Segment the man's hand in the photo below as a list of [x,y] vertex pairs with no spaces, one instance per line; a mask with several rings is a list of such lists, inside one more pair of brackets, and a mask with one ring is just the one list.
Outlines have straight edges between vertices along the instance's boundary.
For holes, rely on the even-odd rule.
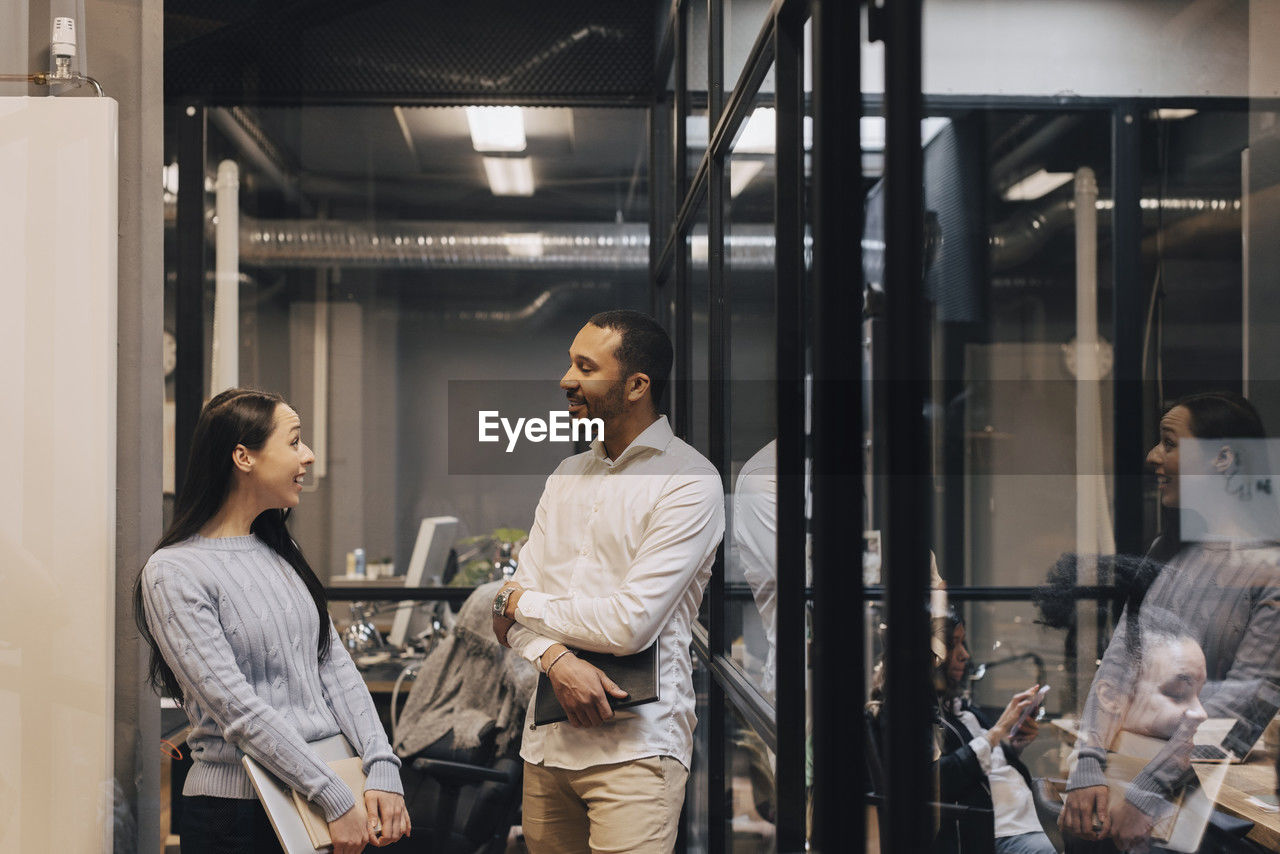
[[548,675],[557,698],[567,714],[569,723],[576,727],[594,727],[614,718],[614,712],[609,703],[608,696],[623,699],[629,696],[599,669],[568,652],[554,662]]
[[1120,851],[1147,852],[1150,848],[1150,836],[1153,826],[1153,820],[1125,799],[1118,807],[1112,823],[1111,835],[1116,846]]
[[1109,788],[1105,784],[1077,789],[1068,792],[1066,801],[1058,820],[1058,826],[1062,831],[1087,840],[1097,841],[1107,836],[1111,831],[1112,824],[1109,814]]
[[515,608],[523,591],[518,584],[513,581],[508,581],[503,584],[498,593],[509,588],[515,589],[508,599],[504,615],[500,616],[496,615],[492,616],[492,628],[498,642],[504,647],[511,648],[506,636],[514,623]]
[[492,619],[492,623],[493,631],[498,642],[504,647],[510,648],[507,636],[510,629],[515,623],[515,620],[505,617],[500,617],[495,615]]

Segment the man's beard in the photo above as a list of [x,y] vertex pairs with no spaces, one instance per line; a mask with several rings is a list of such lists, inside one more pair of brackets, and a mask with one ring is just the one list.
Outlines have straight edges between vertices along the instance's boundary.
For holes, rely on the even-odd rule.
[[623,389],[625,385],[625,380],[620,380],[609,388],[605,395],[596,401],[590,400],[583,396],[586,403],[586,418],[598,418],[606,422],[622,415],[624,407],[624,396]]

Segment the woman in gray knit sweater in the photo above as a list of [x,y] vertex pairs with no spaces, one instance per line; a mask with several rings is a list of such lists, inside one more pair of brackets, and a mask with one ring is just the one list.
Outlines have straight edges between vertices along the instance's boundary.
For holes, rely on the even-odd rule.
[[[393,754],[367,689],[330,622],[323,588],[284,524],[290,509],[299,503],[302,481],[315,456],[302,441],[300,418],[277,394],[236,388],[215,396],[203,409],[194,434],[186,480],[172,524],[141,573],[135,589],[136,618],[152,652],[150,673],[153,685],[180,700],[193,726],[187,740],[194,763],[184,785],[182,852],[280,852],[280,848],[240,760],[248,754],[323,811],[338,854],[356,854],[368,845],[387,846],[410,832],[397,757]],[[308,745],[342,732],[362,758],[367,780],[362,796],[369,820],[363,822],[350,789]]]
[[[1245,444],[1236,440],[1264,438],[1266,432],[1254,407],[1236,393],[1216,392],[1185,397],[1167,411],[1161,421],[1161,439],[1146,457],[1157,478],[1162,508],[1171,524],[1148,553],[1091,687],[1081,718],[1076,764],[1071,773],[1060,828],[1075,837],[1096,841],[1108,839],[1121,851],[1148,851],[1154,825],[1171,814],[1188,778],[1189,746],[1175,743],[1190,738],[1202,717],[1235,719],[1253,742],[1275,709],[1257,701],[1280,691],[1280,545],[1274,540],[1275,521],[1259,517],[1264,501],[1247,502],[1232,487],[1239,482]],[[1167,654],[1142,639],[1167,629],[1196,642],[1203,654],[1198,696],[1203,712],[1185,712],[1168,748],[1152,759],[1132,781],[1116,809],[1110,809],[1106,776],[1107,750],[1120,729],[1132,729],[1137,698],[1145,655]],[[1218,503],[1201,508],[1194,542],[1177,525],[1188,487],[1214,490]],[[1253,474],[1263,478],[1270,469],[1264,458],[1252,460]],[[1190,438],[1213,442],[1188,446]]]

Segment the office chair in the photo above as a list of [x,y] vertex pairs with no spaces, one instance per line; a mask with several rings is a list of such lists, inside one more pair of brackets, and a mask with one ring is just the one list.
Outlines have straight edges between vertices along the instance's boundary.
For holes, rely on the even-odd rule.
[[494,741],[490,731],[478,748],[457,749],[452,746],[452,735],[446,736],[405,763],[401,771],[406,800],[413,826],[412,850],[429,851],[433,854],[500,854],[505,848],[510,828],[516,823],[521,799],[523,763],[514,750],[503,756],[494,756]]

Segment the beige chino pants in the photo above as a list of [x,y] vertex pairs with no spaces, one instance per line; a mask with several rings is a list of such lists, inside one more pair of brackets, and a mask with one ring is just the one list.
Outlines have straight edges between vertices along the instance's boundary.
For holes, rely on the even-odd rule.
[[525,763],[523,795],[523,836],[532,854],[671,854],[675,845],[688,771],[678,760],[668,756],[657,756],[574,771]]

